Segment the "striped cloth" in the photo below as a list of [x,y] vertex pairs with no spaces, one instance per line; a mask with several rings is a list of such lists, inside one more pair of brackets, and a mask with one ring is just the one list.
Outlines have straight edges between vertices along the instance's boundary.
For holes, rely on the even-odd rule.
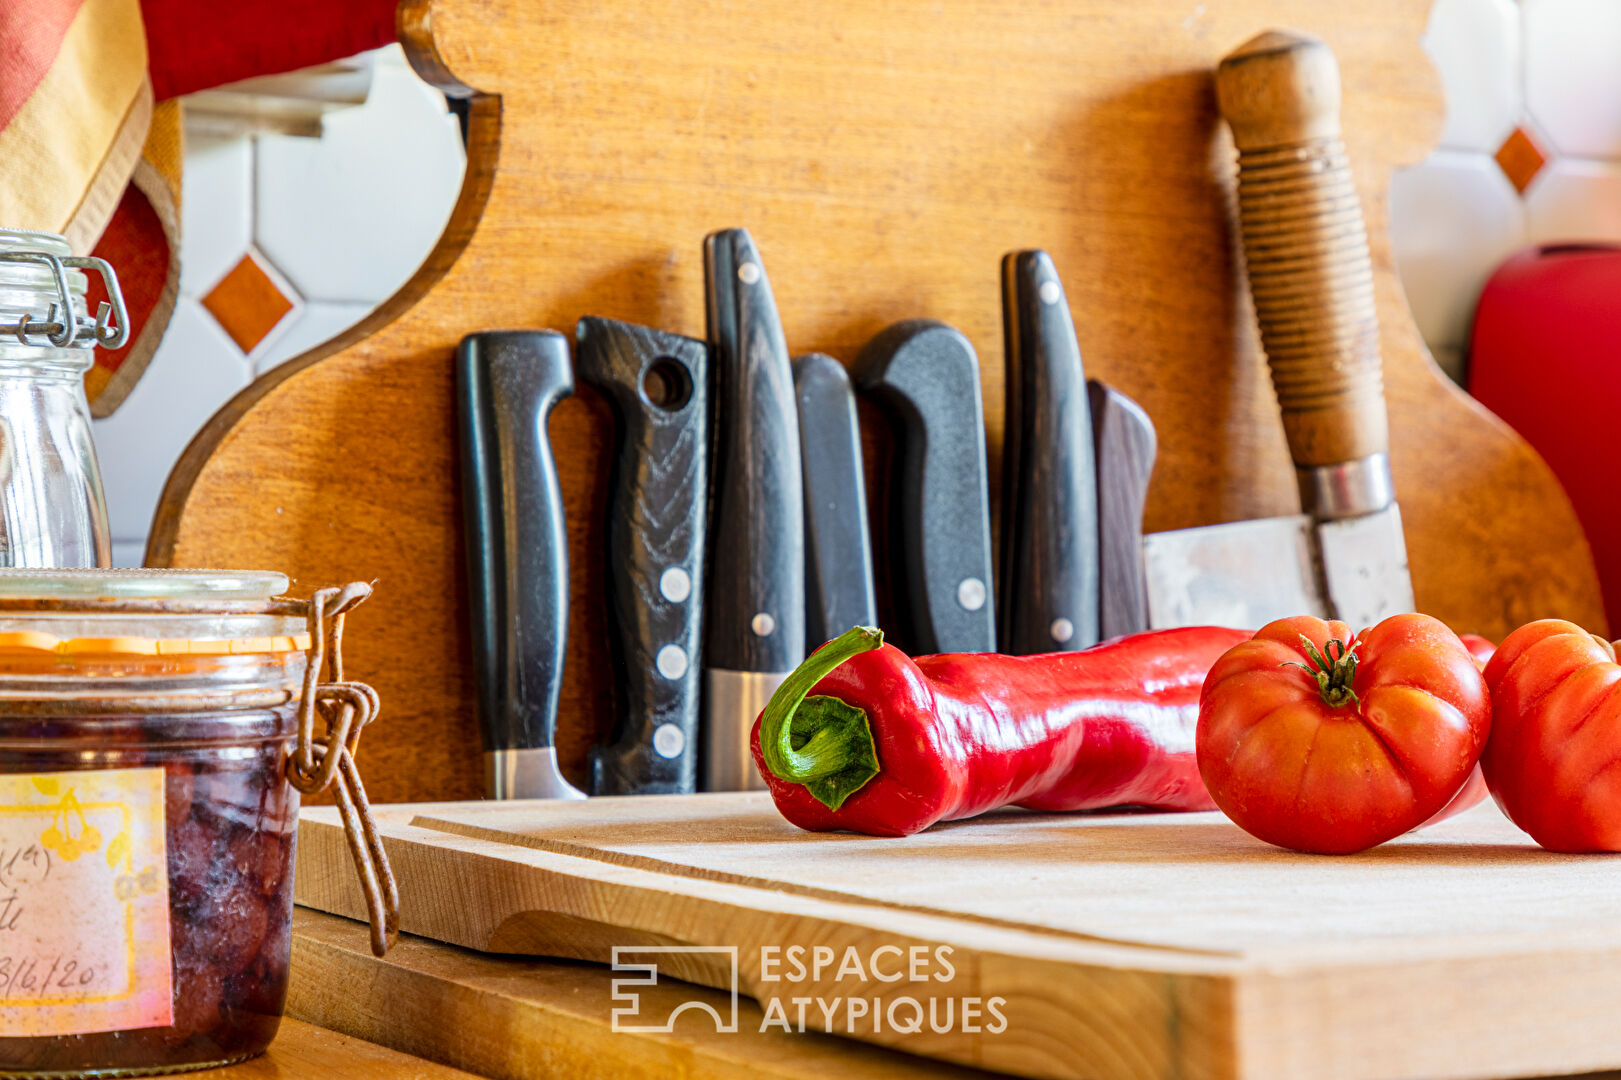
[[[99,350],[85,384],[94,415],[108,416],[126,396],[145,369],[174,308],[179,274],[179,213],[183,148],[181,107],[176,95],[250,77],[286,71],[347,56],[394,40],[394,0],[132,0],[0,0],[0,226],[62,232],[78,253],[95,252],[117,268],[133,328],[129,343],[118,351]],[[100,284],[92,282],[92,312]]]

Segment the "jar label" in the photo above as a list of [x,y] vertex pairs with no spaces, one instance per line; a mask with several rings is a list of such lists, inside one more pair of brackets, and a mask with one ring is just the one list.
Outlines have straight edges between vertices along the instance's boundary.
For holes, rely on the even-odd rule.
[[165,772],[161,767],[117,770],[0,775],[0,1037],[57,1036],[170,1025],[173,1015],[168,885],[165,845]]

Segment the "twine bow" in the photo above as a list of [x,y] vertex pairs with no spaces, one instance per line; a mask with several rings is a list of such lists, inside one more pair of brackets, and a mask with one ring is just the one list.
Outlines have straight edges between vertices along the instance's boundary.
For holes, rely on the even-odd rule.
[[[309,652],[298,716],[298,742],[285,768],[289,783],[306,795],[318,794],[336,781],[335,798],[365,899],[370,923],[372,952],[381,958],[398,937],[399,905],[398,890],[354,760],[361,732],[379,713],[380,701],[376,691],[364,683],[344,681],[341,647],[345,614],[371,596],[371,585],[357,581],[341,588],[318,589],[308,601]],[[324,720],[324,732],[319,736],[314,732],[317,714]]]

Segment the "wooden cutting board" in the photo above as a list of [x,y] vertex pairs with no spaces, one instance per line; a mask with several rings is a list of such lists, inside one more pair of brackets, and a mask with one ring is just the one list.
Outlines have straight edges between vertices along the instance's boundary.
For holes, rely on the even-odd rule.
[[[488,328],[572,327],[591,313],[701,336],[704,328],[700,243],[710,229],[745,225],[760,245],[793,352],[822,351],[848,362],[879,329],[900,318],[935,317],[961,328],[980,354],[994,496],[1003,436],[998,258],[1015,247],[1048,248],[1065,282],[1088,371],[1134,396],[1157,422],[1160,453],[1145,512],[1150,531],[1296,512],[1296,487],[1237,262],[1230,213],[1233,149],[1216,111],[1210,75],[1219,58],[1261,30],[1292,25],[1323,36],[1343,69],[1345,136],[1370,234],[1394,465],[1419,607],[1457,627],[1498,637],[1523,620],[1558,614],[1600,631],[1604,623],[1591,556],[1558,482],[1523,441],[1451,386],[1427,357],[1395,275],[1385,223],[1390,171],[1424,158],[1440,130],[1438,82],[1419,44],[1432,0],[1222,0],[897,0],[766,0],[745,4],[716,0],[402,0],[401,40],[420,73],[470,100],[467,182],[443,238],[418,274],[359,327],[260,378],[209,422],[177,463],[152,526],[151,564],[283,569],[303,588],[354,579],[376,580],[376,598],[349,623],[349,671],[381,691],[384,719],[360,754],[369,789],[378,800],[476,797],[483,776],[474,724],[452,370],[452,352],[465,333]],[[557,746],[566,772],[583,784],[587,748],[610,730],[615,714],[603,599],[609,422],[603,400],[583,391],[560,407],[550,426],[568,518],[572,602]]]
[[[959,1023],[913,1033],[874,1029],[835,1006],[830,1022],[839,1033],[926,1056],[1035,1078],[1363,1078],[1531,1076],[1621,1066],[1621,1033],[1611,1015],[1621,984],[1621,861],[1544,853],[1489,805],[1356,857],[1328,858],[1281,852],[1247,836],[1219,815],[1038,815],[1011,811],[897,840],[801,832],[780,819],[764,793],[709,796],[386,808],[383,829],[403,893],[402,929],[468,948],[612,962],[614,947],[734,947],[741,991],[797,1021],[795,997],[834,1001],[915,999],[944,1011],[946,1001],[1001,998],[1005,1029],[968,1031]],[[301,904],[356,918],[364,912],[334,812],[317,807],[301,823],[296,895]],[[667,955],[664,971],[711,986],[731,986],[731,954]],[[895,955],[925,954],[919,980],[889,982]],[[814,973],[815,946],[830,948],[832,961]],[[794,945],[805,948],[802,974],[787,965]],[[949,946],[950,979],[934,949]]]
[[[614,974],[600,965],[485,955],[417,937],[404,936],[383,960],[372,955],[366,924],[299,908],[294,917],[292,972],[288,1014],[353,1036],[500,1080],[659,1080],[673,1076],[701,1080],[989,1080],[994,1074],[956,1067],[825,1034],[759,1030],[763,1015],[754,1000],[739,999],[737,1032],[718,1032],[708,1015],[690,1010],[679,1015],[670,1032],[614,1031]],[[719,1011],[730,1010],[730,993],[669,979],[657,986],[638,989],[649,1011],[667,1015],[692,1000]]]

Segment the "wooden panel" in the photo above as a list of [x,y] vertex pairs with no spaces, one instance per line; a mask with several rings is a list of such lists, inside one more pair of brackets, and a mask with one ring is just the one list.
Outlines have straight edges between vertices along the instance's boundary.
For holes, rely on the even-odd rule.
[[[981,352],[993,473],[1002,436],[998,257],[1012,247],[1046,246],[1064,277],[1089,370],[1137,398],[1158,423],[1161,454],[1146,513],[1154,530],[1294,511],[1293,476],[1235,260],[1229,214],[1231,146],[1215,114],[1210,71],[1220,56],[1261,28],[1294,24],[1321,34],[1337,52],[1345,79],[1344,126],[1371,235],[1396,472],[1419,606],[1460,628],[1498,636],[1527,618],[1558,613],[1596,629],[1604,626],[1590,554],[1556,481],[1525,444],[1446,382],[1424,353],[1392,268],[1384,203],[1390,169],[1423,158],[1439,128],[1437,82],[1418,44],[1430,0],[1327,5],[1306,0],[1252,0],[1199,6],[1176,0],[1041,0],[1015,5],[982,0],[736,4],[681,0],[657,6],[589,0],[406,0],[400,25],[419,71],[473,89],[468,183],[443,241],[418,275],[358,330],[259,379],[205,427],[170,477],[147,555],[155,564],[274,566],[308,586],[351,578],[377,579],[378,596],[352,624],[351,668],[382,691],[386,722],[362,752],[372,791],[382,799],[474,796],[481,776],[472,719],[451,367],[452,349],[465,332],[488,327],[560,327],[590,312],[699,335],[702,331],[700,238],[715,227],[747,225],[764,251],[792,349],[850,358],[875,331],[899,317],[937,317],[960,327]],[[601,605],[606,421],[602,402],[584,393],[558,410],[551,427],[569,518],[574,603],[558,745],[568,772],[583,781],[586,747],[609,726],[612,707]]]
[[390,1049],[290,1018],[283,1020],[275,1041],[265,1055],[238,1065],[188,1074],[198,1080],[323,1080],[474,1080],[473,1074],[424,1061]]
[[[289,1013],[321,1025],[504,1080],[656,1080],[677,1075],[695,1080],[904,1080],[985,1080],[994,1074],[946,1065],[819,1033],[791,1034],[775,1026],[762,1031],[763,1013],[751,999],[739,1000],[736,1032],[717,1032],[710,1016],[692,1010],[679,1015],[669,1033],[614,1032],[613,974],[600,966],[488,956],[418,938],[405,937],[381,960],[372,955],[365,925],[300,908],[295,914]],[[686,1002],[697,1001],[730,1018],[731,994],[667,978],[659,986],[640,988],[640,1014],[656,1024]]]
[[[1544,853],[1489,805],[1355,857],[1327,858],[1284,852],[1248,837],[1218,815],[1040,815],[1007,811],[898,840],[800,832],[782,820],[763,793],[387,808],[382,826],[401,887],[404,930],[470,948],[609,961],[616,945],[736,946],[743,992],[792,1011],[793,999],[919,998],[1003,997],[1006,1030],[898,1033],[832,1015],[840,1033],[920,1054],[1033,1077],[1374,1080],[1531,1076],[1621,1065],[1621,1032],[1608,1022],[1621,954],[1621,901],[1609,859]],[[363,911],[334,812],[317,808],[300,824],[299,903],[354,918]],[[949,945],[952,977],[884,982],[866,965],[881,947],[932,949]],[[835,963],[798,979],[764,967],[763,949],[828,946]],[[679,977],[713,986],[730,986],[730,966],[708,956],[686,958]],[[852,948],[860,966],[843,967]]]

